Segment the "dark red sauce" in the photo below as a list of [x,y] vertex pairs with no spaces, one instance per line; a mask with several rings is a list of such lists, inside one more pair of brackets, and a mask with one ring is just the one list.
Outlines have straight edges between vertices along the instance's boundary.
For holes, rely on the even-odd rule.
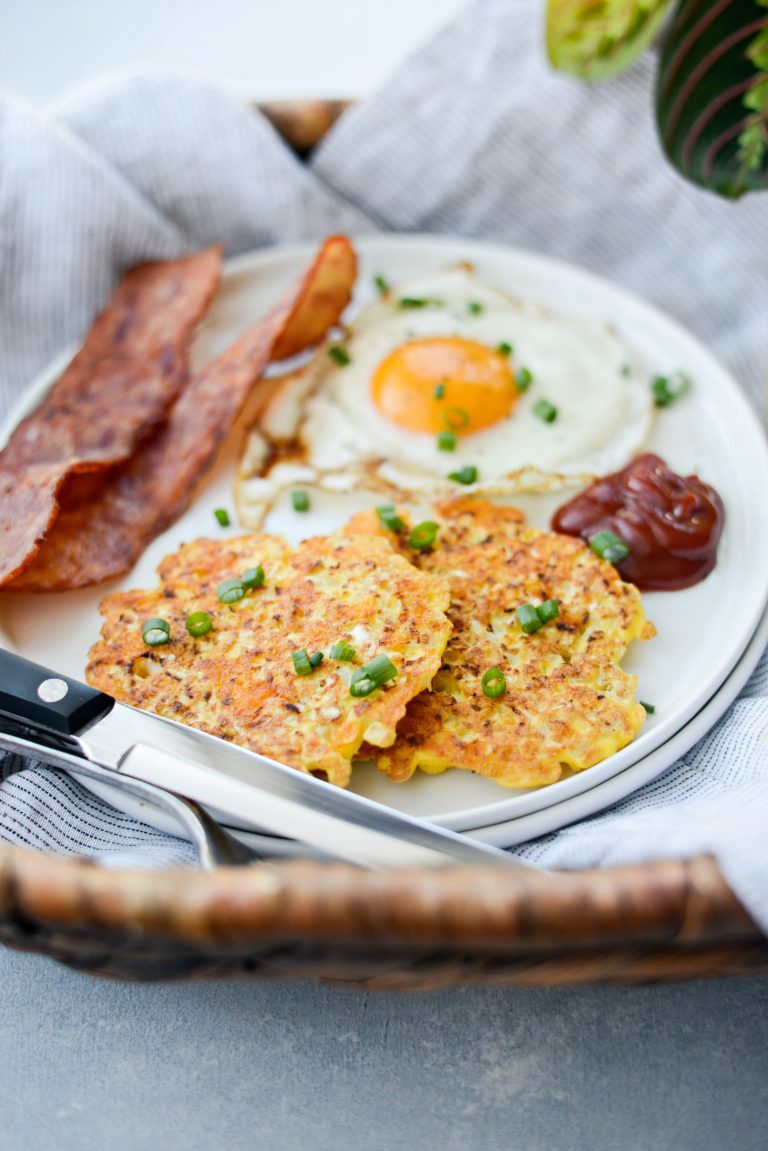
[[675,590],[689,587],[703,580],[714,569],[724,518],[723,502],[715,490],[695,476],[682,477],[669,470],[661,457],[649,453],[638,456],[623,470],[598,480],[555,513],[551,524],[555,531],[588,540],[602,530],[610,530],[623,540],[630,550],[630,555],[615,565],[623,578],[644,590]]

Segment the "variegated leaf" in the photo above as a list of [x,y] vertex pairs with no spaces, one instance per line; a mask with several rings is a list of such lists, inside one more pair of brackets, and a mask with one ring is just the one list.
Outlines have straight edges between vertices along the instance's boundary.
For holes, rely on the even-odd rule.
[[658,126],[665,151],[678,170],[691,181],[725,196],[736,197],[750,190],[762,190],[768,188],[768,0],[683,0],[669,27],[661,57],[656,96]]
[[623,70],[650,44],[671,7],[674,0],[548,0],[546,23],[547,48],[550,60],[556,68],[590,80],[604,79]]

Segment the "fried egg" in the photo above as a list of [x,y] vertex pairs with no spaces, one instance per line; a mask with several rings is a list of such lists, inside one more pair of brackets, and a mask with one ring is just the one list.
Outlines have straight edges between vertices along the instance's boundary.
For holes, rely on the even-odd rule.
[[334,491],[366,486],[435,496],[458,488],[450,473],[472,476],[473,490],[497,494],[558,489],[616,469],[646,442],[654,412],[645,373],[618,335],[605,325],[557,316],[534,304],[518,301],[481,281],[468,264],[402,283],[362,310],[348,328],[344,339],[322,348],[310,364],[283,380],[247,441],[237,483],[238,506],[245,522],[257,527],[278,489],[297,483],[317,483]]

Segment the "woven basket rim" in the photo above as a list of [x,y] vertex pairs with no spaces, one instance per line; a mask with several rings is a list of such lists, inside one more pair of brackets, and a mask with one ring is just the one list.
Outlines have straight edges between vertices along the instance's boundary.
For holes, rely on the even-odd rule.
[[0,846],[0,918],[165,937],[200,945],[224,941],[242,944],[253,938],[392,939],[557,950],[630,942],[692,946],[719,941],[755,941],[763,938],[757,925],[729,888],[711,856],[569,873],[508,870],[492,867],[448,867],[438,870],[367,871],[350,865],[302,860],[271,862],[206,871],[193,868],[175,868],[158,871],[106,869],[85,860],[60,857],[16,847]]

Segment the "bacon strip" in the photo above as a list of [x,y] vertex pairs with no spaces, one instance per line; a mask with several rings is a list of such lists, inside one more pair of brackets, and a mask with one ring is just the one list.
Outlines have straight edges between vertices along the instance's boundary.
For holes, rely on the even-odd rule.
[[187,379],[189,349],[194,332],[220,282],[221,249],[216,248],[176,261],[145,264],[129,271],[89,331],[82,347],[38,407],[17,426],[0,456],[0,585],[28,566],[57,516],[61,491],[68,476],[101,471],[128,460],[137,444],[163,420]]
[[270,360],[284,358],[318,342],[337,321],[350,299],[356,273],[355,251],[345,236],[327,238],[313,263],[298,283],[267,315],[189,382],[171,411],[169,417],[128,463],[110,473],[96,498],[62,510],[31,566],[9,585],[8,591],[44,591],[65,590],[99,583],[131,568],[148,544],[187,509],[199,478],[210,467],[232,424]]

